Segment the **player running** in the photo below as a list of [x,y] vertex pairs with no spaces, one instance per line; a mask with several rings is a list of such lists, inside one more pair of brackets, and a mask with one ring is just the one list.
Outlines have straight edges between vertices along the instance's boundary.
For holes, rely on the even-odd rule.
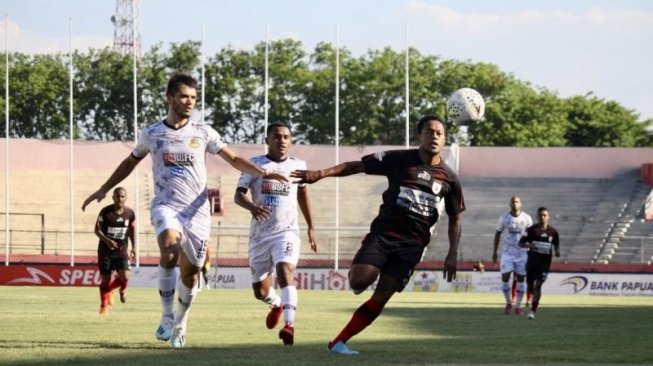
[[[294,325],[298,296],[294,281],[294,275],[300,252],[300,241],[298,221],[298,203],[307,224],[309,243],[312,251],[316,252],[317,248],[311,210],[311,203],[306,184],[295,184],[273,181],[244,173],[240,177],[234,199],[237,204],[251,212],[252,216],[250,229],[249,252],[249,260],[252,276],[252,287],[256,298],[271,306],[266,322],[267,328],[274,329],[278,323],[283,312],[284,326],[279,333],[279,337],[285,345],[292,345],[294,341]],[[265,140],[268,147],[268,154],[252,157],[251,162],[262,169],[287,176],[294,170],[307,169],[304,161],[288,155],[291,145],[291,131],[284,122],[274,122],[268,126]],[[275,271],[281,292],[281,298],[276,294],[272,275]],[[251,200],[246,194],[251,189]]]
[[506,303],[504,310],[505,315],[510,314],[512,309],[512,301],[510,281],[510,277],[513,273],[517,283],[516,288],[515,315],[522,315],[521,304],[524,293],[524,278],[526,274],[526,269],[527,251],[519,246],[519,241],[526,229],[533,224],[531,216],[521,210],[522,204],[521,200],[519,196],[512,196],[510,202],[510,211],[503,213],[499,219],[494,239],[494,247],[492,257],[493,262],[497,263],[497,253],[500,240],[502,244],[502,254],[500,263],[500,267],[502,283],[502,291],[504,295]]
[[382,195],[383,201],[379,211],[353,260],[349,273],[349,283],[354,293],[359,294],[378,279],[378,283],[371,297],[355,311],[349,323],[328,345],[328,350],[334,353],[350,355],[359,354],[346,345],[347,341],[370,325],[379,315],[392,296],[404,289],[431,239],[431,228],[439,219],[439,209],[443,204],[449,219],[449,250],[444,263],[444,276],[449,283],[456,277],[458,247],[461,234],[461,214],[465,208],[461,184],[456,174],[443,161],[440,154],[446,143],[446,131],[444,123],[438,116],[424,116],[417,124],[418,149],[387,151],[364,156],[361,161],[351,161],[318,171],[297,170],[290,176],[300,178],[301,183],[313,183],[325,177],[344,176],[360,173],[385,176],[388,180],[388,188]]
[[552,260],[552,254],[560,258],[559,243],[559,235],[556,229],[549,225],[550,217],[549,210],[545,207],[539,207],[537,211],[538,219],[538,224],[532,226],[527,229],[526,235],[520,239],[519,245],[524,248],[528,248],[528,254],[526,282],[528,287],[533,293],[532,306],[527,318],[531,320],[535,318],[535,313],[538,308],[541,295],[541,289],[544,282],[546,281]]
[[[141,132],[136,146],[129,156],[125,158],[99,190],[89,196],[82,205],[82,211],[93,200],[101,201],[109,190],[128,176],[142,159],[150,153],[152,160],[152,169],[155,193],[151,203],[151,221],[154,226],[160,253],[160,260],[158,269],[159,289],[162,311],[161,323],[154,334],[157,339],[171,342],[173,348],[183,347],[186,342],[186,331],[188,312],[197,294],[199,274],[203,265],[209,238],[211,219],[207,188],[206,153],[217,154],[235,168],[243,172],[272,179],[287,181],[284,176],[267,172],[253,165],[232,151],[213,128],[203,123],[190,120],[196,101],[198,83],[193,77],[183,74],[175,74],[169,80],[166,93],[168,111],[165,119],[145,127]],[[178,284],[178,309],[173,313],[174,295]],[[180,276],[174,271],[178,262],[180,269]]]

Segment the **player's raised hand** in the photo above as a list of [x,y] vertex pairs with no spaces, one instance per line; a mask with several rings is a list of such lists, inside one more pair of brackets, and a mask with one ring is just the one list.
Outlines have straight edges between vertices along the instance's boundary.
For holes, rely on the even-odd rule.
[[306,170],[296,170],[290,173],[291,178],[298,178],[300,179],[292,183],[307,183],[309,184],[314,183],[323,178],[323,176],[320,171]]
[[85,211],[86,206],[92,202],[94,199],[98,202],[102,201],[106,196],[106,192],[101,189],[100,189],[89,196],[83,203],[82,208],[81,206],[82,211]]
[[308,237],[310,245],[311,250],[316,253],[317,253],[317,247],[315,229],[313,228],[309,228],[308,231]]
[[444,263],[443,278],[448,282],[452,282],[456,278],[457,264],[457,254],[455,253],[451,254],[451,253],[447,255]]

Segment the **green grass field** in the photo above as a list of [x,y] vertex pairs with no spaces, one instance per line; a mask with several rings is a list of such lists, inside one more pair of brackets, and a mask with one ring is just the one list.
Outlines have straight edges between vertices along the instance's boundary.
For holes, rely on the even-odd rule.
[[156,341],[153,336],[160,317],[158,295],[155,289],[129,289],[127,304],[115,303],[107,317],[98,315],[98,289],[91,288],[0,287],[0,365],[301,365],[355,365],[532,364],[653,364],[653,297],[591,297],[544,295],[536,319],[532,322],[523,317],[503,315],[502,294],[401,293],[395,296],[375,323],[349,342],[350,347],[361,352],[358,356],[333,355],[326,352],[326,344],[349,320],[352,313],[371,293],[355,296],[349,292],[300,291],[294,347],[284,347],[277,337],[278,330],[267,330],[264,323],[267,307],[254,299],[249,290],[214,290],[200,292],[190,315],[187,348],[172,350],[168,343]]

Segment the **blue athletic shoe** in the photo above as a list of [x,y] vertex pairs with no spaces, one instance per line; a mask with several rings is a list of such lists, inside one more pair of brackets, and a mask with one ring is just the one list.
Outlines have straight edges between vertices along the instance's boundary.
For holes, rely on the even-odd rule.
[[333,353],[345,355],[358,355],[359,353],[358,351],[352,350],[346,346],[345,342],[339,341],[326,349],[328,350],[328,351]]

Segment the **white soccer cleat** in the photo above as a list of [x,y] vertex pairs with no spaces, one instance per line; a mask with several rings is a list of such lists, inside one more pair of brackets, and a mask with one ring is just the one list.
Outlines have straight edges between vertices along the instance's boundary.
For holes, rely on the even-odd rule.
[[535,312],[531,310],[528,314],[527,317],[530,320],[534,320],[535,318]]
[[168,341],[171,337],[173,332],[174,322],[172,317],[163,316],[159,326],[155,332],[155,336],[157,340]]
[[185,346],[186,340],[185,329],[182,328],[184,327],[179,326],[175,326],[172,333],[170,340],[172,348],[181,348]]
[[345,355],[358,355],[359,353],[358,351],[352,350],[349,348],[347,346],[344,342],[340,341],[330,346],[332,347],[327,347],[327,350],[332,353],[340,354]]

